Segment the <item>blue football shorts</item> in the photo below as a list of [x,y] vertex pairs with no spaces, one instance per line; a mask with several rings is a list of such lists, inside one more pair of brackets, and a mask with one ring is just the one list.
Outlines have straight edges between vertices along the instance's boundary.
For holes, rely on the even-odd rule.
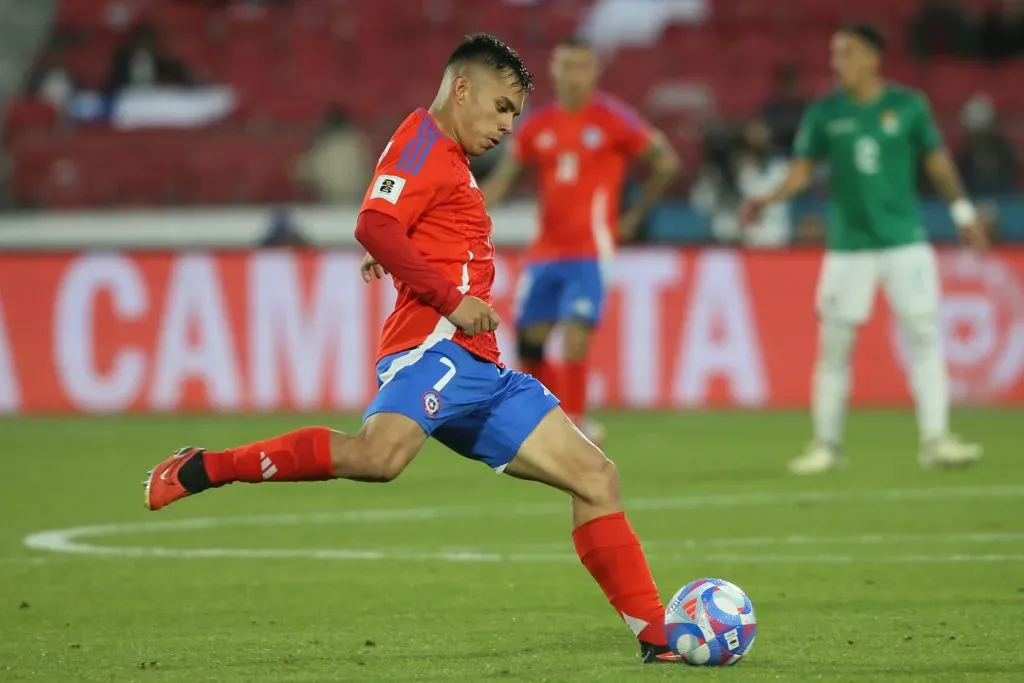
[[377,364],[378,392],[364,414],[364,421],[374,414],[388,412],[402,414],[416,421],[427,434],[462,456],[483,462],[500,474],[517,454],[522,444],[542,420],[560,402],[538,380],[530,375],[481,359],[448,338],[428,347],[424,346],[383,357]]
[[516,299],[515,325],[519,328],[537,324],[555,324],[561,322],[576,321],[593,326],[599,324],[605,299],[605,284],[601,263],[594,259],[536,261],[528,265],[520,277]]

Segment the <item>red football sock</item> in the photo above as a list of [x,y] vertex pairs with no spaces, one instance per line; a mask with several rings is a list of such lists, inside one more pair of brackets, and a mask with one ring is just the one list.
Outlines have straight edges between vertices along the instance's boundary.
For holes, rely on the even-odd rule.
[[664,621],[665,609],[661,601],[642,548],[624,513],[618,512],[596,518],[577,527],[573,532],[574,545],[581,561],[601,587],[609,601],[639,639],[655,645],[665,645]]
[[292,481],[319,481],[333,478],[330,448],[331,430],[323,427],[307,427],[276,437],[220,452],[206,452],[203,456],[205,470],[212,484],[216,485],[235,482]]
[[541,382],[551,393],[560,398],[561,387],[559,385],[559,379],[557,368],[549,361],[544,359],[536,362],[525,362],[521,364],[524,372],[533,376]]
[[584,361],[567,361],[563,367],[562,378],[562,387],[563,395],[559,397],[562,401],[563,411],[578,424],[582,421],[586,411],[588,380],[588,364]]

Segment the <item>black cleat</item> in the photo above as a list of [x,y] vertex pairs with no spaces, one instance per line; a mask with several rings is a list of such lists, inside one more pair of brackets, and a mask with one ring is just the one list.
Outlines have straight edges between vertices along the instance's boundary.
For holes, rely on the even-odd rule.
[[640,641],[640,654],[641,662],[645,664],[670,663],[681,663],[682,659],[676,654],[666,645],[656,645],[642,641]]

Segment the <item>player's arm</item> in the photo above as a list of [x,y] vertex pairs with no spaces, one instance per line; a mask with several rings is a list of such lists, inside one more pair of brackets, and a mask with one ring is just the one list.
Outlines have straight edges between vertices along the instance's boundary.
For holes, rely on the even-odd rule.
[[649,170],[649,176],[642,189],[640,198],[626,211],[620,220],[619,231],[622,238],[629,239],[634,236],[644,218],[664,194],[679,173],[680,161],[676,152],[662,132],[653,128],[647,136],[647,145],[639,157]]
[[502,157],[482,184],[481,188],[487,207],[494,207],[505,199],[519,178],[523,170],[524,166],[513,145]]
[[924,163],[925,169],[935,188],[940,192],[950,205],[950,212],[962,239],[969,247],[983,251],[987,246],[987,239],[984,228],[972,203],[967,196],[955,163],[944,145],[927,101],[922,96],[918,101],[918,110],[912,124],[911,134],[915,144],[924,155]]
[[[498,326],[498,317],[486,303],[475,297],[468,296],[435,269],[409,238],[410,233],[425,213],[449,191],[444,182],[445,174],[433,166],[437,158],[430,156],[431,138],[422,134],[407,141],[405,145],[389,145],[378,163],[375,176],[363,202],[357,221],[354,237],[366,249],[368,257],[363,264],[363,278],[368,281],[387,272],[407,287],[419,301],[447,317],[467,334],[490,331]],[[418,154],[410,154],[408,150],[418,150]]]

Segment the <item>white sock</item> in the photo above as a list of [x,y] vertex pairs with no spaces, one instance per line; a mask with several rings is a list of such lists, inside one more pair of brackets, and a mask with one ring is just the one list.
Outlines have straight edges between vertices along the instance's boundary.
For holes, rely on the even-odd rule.
[[915,401],[918,426],[922,445],[948,434],[949,408],[949,384],[945,360],[941,347],[937,315],[907,317],[902,322],[902,330],[906,340],[910,362],[910,385]]
[[815,440],[838,448],[841,443],[846,406],[850,385],[850,356],[856,336],[856,325],[838,320],[823,320],[819,326],[819,347],[812,387],[812,412]]

